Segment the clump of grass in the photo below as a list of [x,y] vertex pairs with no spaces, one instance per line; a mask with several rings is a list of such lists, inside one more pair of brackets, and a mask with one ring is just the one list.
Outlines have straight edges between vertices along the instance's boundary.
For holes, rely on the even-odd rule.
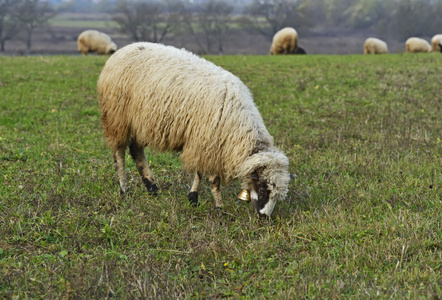
[[328,298],[347,297],[442,298],[441,283],[442,238],[440,222],[441,210],[441,99],[440,55],[328,56],[216,56],[208,58],[239,76],[250,88],[266,124],[276,143],[289,157],[291,171],[299,176],[292,183],[286,201],[277,204],[272,220],[259,220],[249,205],[236,200],[238,182],[222,187],[226,213],[215,212],[207,181],[201,188],[202,206],[195,208],[189,206],[186,198],[193,176],[182,171],[177,153],[145,152],[161,189],[158,197],[152,198],[145,191],[132,161],[126,158],[131,194],[121,199],[109,151],[103,141],[95,90],[97,79],[106,57],[0,57],[0,134],[0,296],[7,298],[39,297],[44,298],[204,298],[213,297]]

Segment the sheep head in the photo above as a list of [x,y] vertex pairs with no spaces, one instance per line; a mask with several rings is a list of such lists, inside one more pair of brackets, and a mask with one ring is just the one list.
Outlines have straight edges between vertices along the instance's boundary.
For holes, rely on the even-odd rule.
[[270,199],[271,190],[270,192],[267,182],[259,179],[258,171],[255,171],[247,178],[251,180],[248,182],[250,193],[249,191],[251,203],[256,213],[261,216],[270,216],[274,209],[276,202],[274,198]]
[[288,186],[291,176],[288,171],[288,160],[281,152],[273,150],[255,153],[247,159],[244,165],[249,172],[243,176],[243,182],[242,186],[243,190],[247,190],[250,196],[251,203],[256,213],[261,216],[266,216],[270,217],[273,211],[277,201],[285,198],[288,191]]
[[115,53],[118,48],[116,44],[113,42],[112,42],[107,46],[106,53],[106,54],[113,55],[111,54]]

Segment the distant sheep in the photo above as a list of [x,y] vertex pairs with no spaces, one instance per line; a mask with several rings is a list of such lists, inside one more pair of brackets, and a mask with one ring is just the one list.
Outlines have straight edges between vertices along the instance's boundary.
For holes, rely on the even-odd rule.
[[185,50],[153,43],[139,42],[123,47],[108,59],[100,75],[97,88],[102,116],[101,118],[107,143],[113,152],[114,162],[122,195],[128,190],[124,167],[125,151],[128,146],[143,181],[149,192],[157,194],[158,189],[147,163],[143,149],[147,146],[160,151],[180,151],[182,163],[187,171],[195,171],[195,178],[188,197],[191,203],[195,205],[199,202],[197,191],[202,175],[206,175],[210,180],[215,206],[221,209],[222,199],[219,187],[221,181],[228,182],[237,177],[242,181],[242,189],[249,191],[253,207],[258,214],[270,216],[277,200],[286,198],[290,178],[287,157],[274,146],[272,137],[267,130],[248,89],[238,78],[229,72]]
[[371,37],[372,38],[367,38],[364,43],[364,54],[385,54],[389,53],[389,51],[386,43],[380,39]]
[[270,50],[270,54],[274,55],[287,54],[293,54],[298,47],[298,35],[295,29],[291,27],[286,27],[275,33]]
[[407,39],[405,44],[406,46],[406,53],[412,53],[427,52],[431,52],[431,47],[429,43],[425,40],[421,38],[413,37],[408,39]]
[[438,34],[434,36],[433,37],[431,40],[431,44],[432,52],[441,52],[442,54],[442,34]]
[[77,40],[78,50],[82,55],[86,55],[90,52],[96,52],[99,54],[113,54],[117,50],[117,46],[111,39],[108,35],[102,32],[95,30],[86,30],[80,34]]

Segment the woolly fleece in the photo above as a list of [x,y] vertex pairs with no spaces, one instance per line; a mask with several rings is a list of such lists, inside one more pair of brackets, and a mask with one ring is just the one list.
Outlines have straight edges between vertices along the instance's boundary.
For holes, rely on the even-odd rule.
[[291,27],[286,27],[275,33],[270,50],[270,54],[275,55],[284,54],[288,54],[292,53],[297,49],[298,45],[298,35],[295,29]]
[[85,55],[90,52],[96,52],[99,54],[111,54],[117,50],[117,46],[111,39],[108,35],[102,32],[95,30],[87,30],[82,32],[79,36],[77,40],[78,47],[78,51]]
[[407,40],[405,44],[406,44],[406,53],[410,53],[427,52],[431,52],[431,47],[429,43],[425,40],[421,38],[413,37],[412,37],[408,39]]
[[433,36],[431,40],[431,44],[432,52],[441,52],[441,47],[438,45],[442,45],[442,34],[437,34]]
[[371,37],[372,38],[367,38],[364,43],[364,54],[385,54],[389,53],[387,45],[385,42],[377,38]]
[[236,76],[216,65],[185,50],[159,44],[143,42],[129,45],[120,49],[108,59],[98,80],[98,91],[105,137],[113,151],[128,144],[131,135],[140,146],[146,146],[162,151],[181,151],[181,160],[186,170],[191,171],[197,170],[207,176],[216,174],[225,182],[247,176],[258,168],[262,168],[259,180],[266,180],[273,191],[275,200],[284,198],[287,192],[289,178],[287,157],[273,146],[273,139],[266,128],[249,90]]

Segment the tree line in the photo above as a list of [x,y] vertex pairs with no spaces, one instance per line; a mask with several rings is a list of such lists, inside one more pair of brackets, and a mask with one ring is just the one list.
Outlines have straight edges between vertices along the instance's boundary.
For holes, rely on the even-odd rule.
[[[201,53],[223,53],[224,44],[231,32],[243,30],[263,35],[270,40],[279,29],[288,26],[293,27],[307,36],[317,29],[369,30],[379,35],[403,40],[411,36],[428,36],[438,33],[442,30],[442,0],[250,0],[238,10],[238,1],[207,0],[198,2],[186,0],[146,0],[142,1],[126,0],[103,0],[97,4],[97,8],[103,9],[118,24],[119,30],[135,41],[162,42],[166,36],[186,32],[191,34]],[[6,42],[20,34],[25,37],[28,54],[31,50],[32,33],[36,27],[45,26],[50,18],[56,15],[57,7],[44,0],[0,0],[0,50],[4,51]],[[68,8],[75,10],[75,2],[65,3],[64,9]]]
[[45,25],[49,19],[55,16],[55,12],[48,2],[37,0],[0,0],[0,49],[3,53],[5,50],[5,43],[20,34],[24,36],[28,53],[31,51],[32,37],[35,28]]

